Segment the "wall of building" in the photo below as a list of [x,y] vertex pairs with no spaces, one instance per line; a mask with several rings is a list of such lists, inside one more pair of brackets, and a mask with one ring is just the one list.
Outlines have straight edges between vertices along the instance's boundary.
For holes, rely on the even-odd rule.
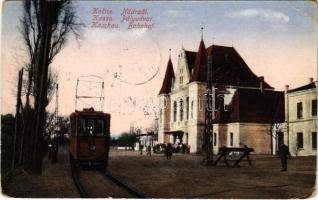
[[178,64],[176,72],[176,76],[175,89],[180,89],[184,87],[189,83],[190,75],[191,72],[189,72],[185,54],[184,50],[185,49],[181,50],[178,56]]
[[[173,131],[178,131],[180,130],[186,133],[187,131],[188,133],[187,126],[189,120],[187,118],[187,109],[186,100],[189,94],[188,91],[188,87],[184,87],[183,89],[178,90],[174,90],[174,91],[170,93],[171,99],[170,123],[170,130]],[[174,101],[177,104],[176,121],[174,121]],[[181,121],[181,118],[180,101],[182,98],[183,104],[183,116]]]
[[[213,127],[213,133],[217,134],[216,135],[216,139],[217,141],[215,146],[213,142],[213,150],[214,154],[216,154],[218,153],[218,149],[223,146],[228,146],[228,125],[226,124],[214,124]],[[215,140],[215,138],[212,139]]]
[[[227,136],[227,147],[240,147],[240,128],[239,123],[228,123],[227,126],[228,126],[227,129],[226,138]],[[230,144],[230,136],[232,132],[233,134],[233,145]]]
[[[295,123],[290,123],[289,127],[290,132],[289,133],[289,150],[292,156],[302,156],[315,155],[317,154],[317,150],[316,148],[312,148],[312,132],[317,132],[316,122],[313,120],[309,121],[307,121]],[[303,148],[297,148],[297,133],[302,131],[303,135]]]
[[238,146],[242,147],[246,145],[251,148],[254,148],[254,153],[259,154],[271,154],[271,137],[270,133],[271,129],[270,130],[271,125],[270,124],[250,123],[240,123],[239,126],[239,133],[240,131],[239,138],[239,142]]
[[170,123],[171,105],[171,101],[170,96],[165,94],[162,94],[158,96],[159,102],[159,118],[158,137],[158,141],[159,143],[163,143],[164,141],[164,132],[170,130]]
[[[226,124],[214,124],[213,128],[213,132],[217,134],[218,139],[217,144],[213,149],[214,153],[218,153],[218,149],[223,146],[230,147],[243,147],[246,145],[251,148],[254,148],[255,153],[260,154],[270,154],[270,143],[271,137],[269,133],[270,129],[270,124],[246,123],[230,123]],[[233,133],[233,145],[231,145],[231,139],[230,134]]]
[[[287,93],[285,97],[287,102],[285,106],[287,116],[286,118],[286,122],[288,126],[288,130],[287,134],[289,134],[289,148],[291,155],[296,156],[300,156],[317,155],[317,149],[312,147],[312,133],[317,131],[317,116],[312,116],[312,100],[317,99],[317,89],[311,89],[307,90],[299,91],[291,93]],[[299,132],[303,133],[303,148],[298,148],[297,143],[297,133]],[[297,103],[302,102],[303,113],[301,118],[297,118]]]
[[[239,123],[229,123],[227,124],[214,124],[213,127],[213,133],[217,134],[216,135],[217,141],[215,146],[214,143],[214,139],[216,138],[213,138],[213,151],[216,155],[218,153],[219,147],[225,146],[226,147],[240,147],[240,128]],[[231,145],[230,136],[231,133],[233,133],[233,145]]]

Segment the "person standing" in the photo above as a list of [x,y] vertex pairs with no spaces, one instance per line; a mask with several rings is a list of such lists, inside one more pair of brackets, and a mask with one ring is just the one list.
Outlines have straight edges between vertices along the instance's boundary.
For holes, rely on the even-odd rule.
[[281,158],[281,163],[282,167],[281,171],[287,171],[287,160],[289,155],[290,157],[290,153],[288,148],[285,144],[281,143],[278,154],[279,154],[280,160]]
[[151,147],[150,144],[147,148],[147,156],[151,156]]
[[166,152],[165,152],[167,160],[170,160],[172,156],[172,147],[171,143],[168,143],[167,147],[166,148]]

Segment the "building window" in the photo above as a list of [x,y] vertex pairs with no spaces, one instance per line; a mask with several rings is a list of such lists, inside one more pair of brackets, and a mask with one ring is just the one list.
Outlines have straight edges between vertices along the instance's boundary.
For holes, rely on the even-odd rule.
[[183,101],[184,100],[180,99],[180,121],[183,121]]
[[189,118],[189,97],[187,97],[186,100],[186,115],[188,121]]
[[312,148],[315,149],[317,148],[317,133],[316,132],[312,132]]
[[233,133],[231,131],[230,136],[230,146],[233,146]]
[[228,105],[224,105],[224,111],[228,111]]
[[302,149],[303,147],[303,133],[302,132],[298,132],[297,135],[297,149]]
[[302,118],[303,116],[303,109],[302,102],[298,102],[300,103],[297,103],[297,118]]
[[159,117],[159,121],[161,124],[162,120],[162,109],[160,109]]
[[214,133],[214,139],[213,137],[214,141],[214,146],[218,145],[217,144],[217,135],[218,134]]
[[184,85],[183,84],[183,78],[184,77],[180,76],[180,86]]
[[191,101],[191,117],[193,120],[193,113],[194,101]]
[[176,101],[174,101],[173,106],[173,116],[174,122],[176,122],[177,110],[177,105]]
[[317,116],[317,100],[315,99],[316,100],[312,100],[312,116]]

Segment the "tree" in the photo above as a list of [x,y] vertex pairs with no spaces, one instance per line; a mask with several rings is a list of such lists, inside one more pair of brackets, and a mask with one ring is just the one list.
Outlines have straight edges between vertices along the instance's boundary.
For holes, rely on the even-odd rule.
[[34,95],[34,105],[35,115],[32,116],[26,115],[33,123],[26,123],[33,128],[28,129],[31,140],[30,148],[32,149],[32,168],[35,173],[42,173],[42,156],[44,127],[46,120],[46,114],[45,109],[49,102],[50,86],[49,66],[52,62],[54,58],[61,50],[64,46],[67,40],[67,37],[71,31],[78,40],[80,35],[79,31],[82,24],[77,22],[74,8],[72,7],[71,0],[52,1],[32,0],[25,0],[23,5],[24,11],[21,20],[21,32],[28,51],[29,59],[29,64],[27,64],[28,78],[26,89],[26,112],[31,107],[30,102],[30,95]]
[[137,135],[136,134],[124,133],[119,136],[118,141],[119,146],[131,147],[133,148],[135,143],[138,141]]
[[13,115],[11,114],[7,114],[5,115],[1,115],[1,173],[2,175],[6,173],[11,167],[12,157],[13,157],[12,153],[13,153],[12,149],[13,143],[13,138],[15,126],[15,119]]

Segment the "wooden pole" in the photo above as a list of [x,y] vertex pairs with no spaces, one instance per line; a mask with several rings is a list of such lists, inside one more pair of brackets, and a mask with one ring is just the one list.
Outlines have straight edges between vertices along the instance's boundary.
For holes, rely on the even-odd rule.
[[25,142],[24,144],[25,137],[24,139],[25,133],[25,120],[23,107],[22,102],[20,99],[20,103],[22,122],[21,124],[22,126],[20,140],[19,152],[18,163],[19,165],[23,163],[24,159],[23,160],[24,155],[23,152],[25,148],[24,147]]
[[13,145],[12,158],[11,169],[14,169],[15,165],[16,155],[17,150],[16,152],[18,145],[17,147],[17,142],[19,131],[20,114],[21,96],[22,80],[23,74],[23,70],[22,68],[19,72],[18,85],[16,109],[15,120],[15,129],[13,139]]

